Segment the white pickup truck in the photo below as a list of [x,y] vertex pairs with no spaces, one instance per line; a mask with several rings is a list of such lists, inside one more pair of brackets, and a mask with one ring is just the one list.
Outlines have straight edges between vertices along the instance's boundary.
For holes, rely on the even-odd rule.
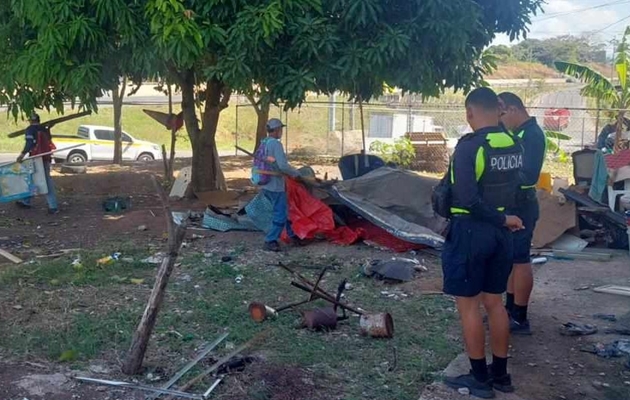
[[[114,129],[110,127],[87,125],[83,125],[78,128],[77,135],[57,135],[53,134],[53,141],[58,149],[66,148],[83,144],[83,146],[65,151],[59,151],[54,154],[55,160],[73,164],[82,163],[88,161],[112,161],[114,154]],[[149,161],[162,159],[160,145],[135,139],[130,135],[123,131],[122,138],[123,159],[128,160]]]

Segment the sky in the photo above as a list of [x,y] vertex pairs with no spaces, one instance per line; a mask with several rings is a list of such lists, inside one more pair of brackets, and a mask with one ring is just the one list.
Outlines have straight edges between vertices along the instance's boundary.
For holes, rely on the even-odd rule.
[[[530,27],[530,32],[526,37],[540,39],[569,34],[578,35],[590,33],[595,33],[601,41],[610,42],[615,36],[619,39],[626,26],[630,25],[630,0],[548,0],[544,7],[544,12],[532,18],[532,23]],[[493,44],[510,44],[509,37],[502,35],[496,38]]]

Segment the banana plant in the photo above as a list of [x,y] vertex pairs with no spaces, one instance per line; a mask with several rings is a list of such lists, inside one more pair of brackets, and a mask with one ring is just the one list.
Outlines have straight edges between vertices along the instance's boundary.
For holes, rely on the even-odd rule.
[[545,131],[547,151],[552,153],[558,156],[560,160],[564,160],[568,159],[568,155],[561,149],[560,145],[560,141],[565,140],[571,140],[571,137],[565,134],[555,131],[551,131],[547,130],[549,131]]
[[617,75],[618,84],[607,78],[598,72],[586,66],[579,64],[561,61],[555,62],[555,66],[559,71],[576,78],[586,84],[582,90],[582,95],[603,101],[617,111],[617,129],[615,137],[615,150],[621,150],[621,136],[623,128],[624,116],[630,108],[630,26],[628,26],[617,48],[616,54],[614,62]]

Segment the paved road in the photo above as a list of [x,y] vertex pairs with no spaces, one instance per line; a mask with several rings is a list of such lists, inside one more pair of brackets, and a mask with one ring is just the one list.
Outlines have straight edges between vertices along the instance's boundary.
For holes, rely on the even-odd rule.
[[568,126],[562,131],[573,138],[567,142],[561,142],[561,147],[568,147],[568,151],[576,148],[580,148],[595,141],[596,129],[601,129],[604,122],[604,117],[602,114],[598,128],[596,112],[584,110],[588,107],[587,99],[580,94],[581,86],[572,86],[572,87],[544,94],[532,102],[531,107],[532,114],[536,116],[541,124],[543,123],[545,110],[551,108],[567,108],[571,110],[571,115]]
[[[8,162],[13,161],[17,158],[18,154],[16,153],[0,153],[0,164]],[[176,158],[192,158],[192,151],[178,151],[176,154]],[[220,150],[218,154],[222,157],[227,156],[231,156],[235,155],[234,150]]]

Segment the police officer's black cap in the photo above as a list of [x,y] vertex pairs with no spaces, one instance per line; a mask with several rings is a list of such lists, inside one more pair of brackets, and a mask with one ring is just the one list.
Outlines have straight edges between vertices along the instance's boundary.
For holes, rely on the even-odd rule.
[[477,106],[482,108],[486,110],[497,110],[499,107],[499,103],[497,95],[492,89],[485,87],[479,87],[470,92],[467,97],[465,103],[465,107],[473,106]]

